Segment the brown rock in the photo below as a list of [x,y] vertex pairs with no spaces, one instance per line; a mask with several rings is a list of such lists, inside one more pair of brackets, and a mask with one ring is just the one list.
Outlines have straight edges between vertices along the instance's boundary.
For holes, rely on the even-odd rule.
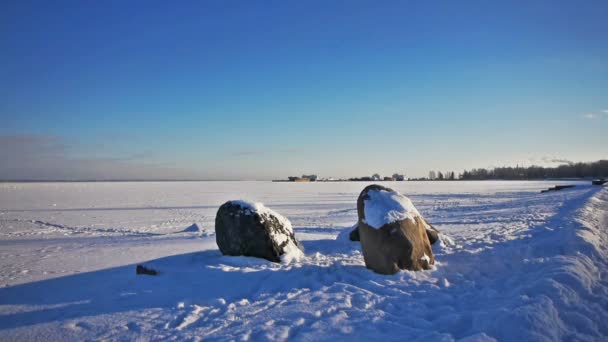
[[424,221],[426,225],[425,224],[425,228],[427,235],[427,236],[431,245],[435,244],[439,239],[439,231],[425,219],[423,218]]
[[[425,228],[429,241],[431,245],[435,244],[439,239],[439,231],[425,219],[423,220],[426,224]],[[360,241],[358,226],[351,231],[349,235],[349,239],[352,241]]]
[[378,199],[372,199],[369,193],[373,191],[393,193],[396,198],[409,202],[407,198],[391,189],[378,185],[370,185],[363,190],[358,198],[357,205],[359,221],[358,228],[365,262],[367,267],[378,273],[385,274],[393,274],[401,270],[419,270],[430,269],[434,262],[434,257],[427,232],[425,221],[412,206],[413,214],[408,216],[404,211],[404,218],[393,222],[388,222],[379,227],[369,225],[365,216],[365,205],[374,205],[376,211],[384,205],[388,203],[387,210],[394,210],[399,207],[397,199],[392,204],[389,199],[386,203],[386,197],[382,200],[382,204],[369,202]]

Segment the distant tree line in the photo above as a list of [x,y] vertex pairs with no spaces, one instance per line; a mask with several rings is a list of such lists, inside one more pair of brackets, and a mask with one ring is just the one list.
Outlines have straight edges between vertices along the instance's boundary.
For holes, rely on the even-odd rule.
[[[436,171],[430,171],[429,173],[428,180],[455,180],[456,178],[455,173],[452,171],[448,171],[444,173],[440,171],[434,172]],[[426,178],[422,178],[419,180],[423,180]]]
[[608,178],[608,160],[600,160],[600,161],[584,163],[580,162],[560,165],[556,167],[542,167],[538,166],[522,167],[500,167],[492,169],[473,169],[469,171],[465,170],[462,174],[458,175],[460,180],[482,180],[493,179],[516,180],[555,178]]

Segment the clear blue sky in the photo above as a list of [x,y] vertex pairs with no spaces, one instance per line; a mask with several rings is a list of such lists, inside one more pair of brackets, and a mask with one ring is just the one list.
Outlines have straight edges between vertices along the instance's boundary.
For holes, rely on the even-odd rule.
[[608,157],[608,1],[473,1],[416,2],[412,1],[214,1],[171,2],[141,1],[13,1],[0,3],[0,178],[43,179],[138,178],[269,179],[309,173],[337,177],[404,172],[409,176],[422,176],[432,169],[442,171],[515,164],[557,165],[553,160],[591,161]]

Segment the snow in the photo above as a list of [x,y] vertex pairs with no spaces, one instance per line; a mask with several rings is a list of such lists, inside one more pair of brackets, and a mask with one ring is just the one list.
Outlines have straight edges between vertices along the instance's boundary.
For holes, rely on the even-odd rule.
[[244,209],[248,210],[251,212],[264,212],[268,209],[261,203],[257,202],[252,202],[244,200],[233,200],[229,202],[234,205],[237,205]]
[[[404,271],[391,276],[378,275],[365,268],[359,243],[335,239],[357,221],[356,200],[365,183],[317,183],[302,184],[257,182],[179,182],[173,183],[88,183],[0,184],[0,340],[238,340],[385,340],[504,341],[605,340],[608,335],[608,263],[608,189],[579,183],[572,189],[542,194],[538,192],[560,182],[401,182],[388,185],[401,193],[407,193],[423,216],[440,231],[452,237],[453,244],[433,244],[436,267],[429,271],[414,272]],[[235,198],[248,198],[265,203],[292,221],[294,231],[307,250],[299,261],[278,264],[255,258],[222,256],[214,242],[214,215],[221,204]],[[139,263],[160,271],[160,276],[135,276],[135,267]],[[196,224],[200,232],[183,230]]]
[[430,263],[430,258],[425,252],[424,254],[420,259],[423,261],[427,261],[425,262]]
[[367,193],[368,198],[364,199],[364,207],[365,223],[373,228],[378,229],[387,224],[408,219],[414,221],[416,217],[421,216],[412,203],[410,199],[395,191],[375,190],[369,190]]

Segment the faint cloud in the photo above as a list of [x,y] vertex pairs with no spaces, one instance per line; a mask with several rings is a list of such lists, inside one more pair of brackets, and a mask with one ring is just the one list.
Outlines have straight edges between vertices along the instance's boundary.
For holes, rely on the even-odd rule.
[[584,118],[592,120],[598,118],[598,115],[594,113],[587,113],[583,115]]
[[590,112],[583,115],[584,118],[586,119],[593,120],[597,119],[608,118],[608,109],[606,109],[596,112]]
[[109,158],[87,157],[73,157],[68,151],[73,147],[62,137],[47,135],[8,135],[0,137],[0,180],[139,180],[154,179],[158,180],[181,179],[193,179],[197,178],[194,173],[171,166],[164,166],[158,163],[152,163],[144,161],[152,156],[150,153],[133,154],[122,157]]
[[122,157],[108,158],[104,158],[105,160],[116,161],[139,161],[149,159],[153,157],[153,155],[150,151],[145,153],[141,153],[133,154]]
[[51,156],[64,154],[67,148],[67,145],[62,138],[50,135],[38,135],[33,134],[29,135],[14,135],[0,136],[0,156],[3,160],[10,159],[15,156],[22,156],[43,154]]
[[277,154],[294,154],[299,153],[300,150],[296,149],[282,149],[280,150],[244,150],[236,151],[232,153],[232,156],[240,157],[249,156],[259,156]]
[[555,158],[549,157],[542,157],[542,160],[546,163],[553,163],[566,164],[570,164],[568,165],[574,164],[574,162],[570,160],[566,159]]
[[241,151],[237,151],[232,153],[233,156],[248,156],[263,155],[264,153],[263,151],[251,150],[243,150]]

